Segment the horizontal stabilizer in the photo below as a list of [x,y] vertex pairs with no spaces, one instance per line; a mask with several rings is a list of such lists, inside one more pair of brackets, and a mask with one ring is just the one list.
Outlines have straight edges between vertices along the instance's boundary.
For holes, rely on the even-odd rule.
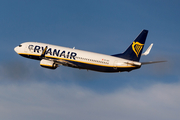
[[146,55],[148,55],[150,52],[153,45],[153,43],[152,43],[145,52],[141,54],[141,56]]
[[163,62],[168,62],[166,61],[152,61],[148,62],[143,62],[141,63],[142,65],[151,64]]

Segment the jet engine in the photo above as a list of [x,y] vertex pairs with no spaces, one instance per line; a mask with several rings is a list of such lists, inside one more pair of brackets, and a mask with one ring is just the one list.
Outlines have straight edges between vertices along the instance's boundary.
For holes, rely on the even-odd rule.
[[42,59],[40,62],[40,66],[51,69],[55,69],[59,66],[58,65],[54,63],[54,61]]

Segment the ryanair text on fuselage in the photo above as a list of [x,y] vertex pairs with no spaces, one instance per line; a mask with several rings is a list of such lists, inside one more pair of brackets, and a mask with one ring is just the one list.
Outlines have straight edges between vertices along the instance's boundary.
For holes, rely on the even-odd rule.
[[[51,55],[57,57],[62,57],[72,59],[76,60],[75,59],[75,58],[77,54],[77,53],[69,51],[62,50],[62,51],[57,49],[49,48],[47,49],[45,54],[47,55]],[[44,48],[44,46],[40,46],[36,45],[35,46],[33,45],[29,45],[28,48],[30,51],[34,51],[34,53],[39,53],[43,51],[44,51],[45,46]]]

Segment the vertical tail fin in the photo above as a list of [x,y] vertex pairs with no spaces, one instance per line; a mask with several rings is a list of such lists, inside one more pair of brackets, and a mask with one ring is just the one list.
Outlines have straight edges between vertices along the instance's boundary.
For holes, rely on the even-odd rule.
[[122,58],[134,61],[137,61],[137,63],[140,59],[142,52],[146,39],[148,32],[148,30],[143,30],[133,42],[124,53],[112,55],[113,56]]

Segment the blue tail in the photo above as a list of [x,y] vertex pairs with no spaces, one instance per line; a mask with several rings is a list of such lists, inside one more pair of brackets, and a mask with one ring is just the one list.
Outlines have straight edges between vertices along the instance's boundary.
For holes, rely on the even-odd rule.
[[112,55],[113,56],[122,58],[130,60],[139,62],[142,52],[146,39],[148,32],[148,30],[143,30],[133,42],[124,53]]

